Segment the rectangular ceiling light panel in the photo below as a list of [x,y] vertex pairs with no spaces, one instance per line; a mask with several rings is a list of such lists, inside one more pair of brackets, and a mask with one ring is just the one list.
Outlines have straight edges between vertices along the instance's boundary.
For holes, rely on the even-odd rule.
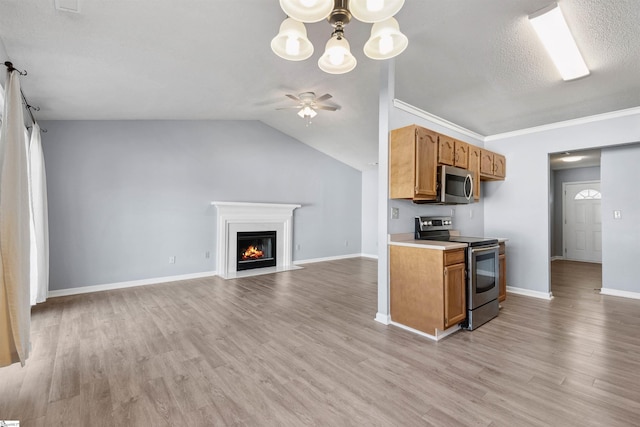
[[559,6],[556,2],[549,6],[529,16],[529,20],[562,77],[566,81],[582,77],[590,73],[580,53]]

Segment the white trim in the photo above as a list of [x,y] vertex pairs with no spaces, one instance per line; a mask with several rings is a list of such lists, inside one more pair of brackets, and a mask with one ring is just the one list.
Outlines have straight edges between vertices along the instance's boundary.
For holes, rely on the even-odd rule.
[[379,313],[376,313],[376,317],[373,319],[377,322],[381,323],[385,325],[389,325],[390,323],[390,316],[382,313],[377,312]]
[[530,297],[541,299],[550,300],[554,298],[551,292],[543,292],[509,286],[507,286],[507,292],[513,294]]
[[444,338],[461,329],[459,325],[449,328],[443,331],[436,329],[436,335],[432,335],[393,321],[390,321],[389,324],[411,332],[435,341],[438,341]]
[[552,256],[550,259],[551,262],[560,260],[564,260],[564,257],[562,256]]
[[619,290],[608,288],[601,288],[600,293],[602,295],[621,297],[633,299],[640,299],[640,294],[639,292],[635,292]]
[[297,260],[292,263],[295,265],[302,265],[312,263],[330,261],[345,259],[353,258],[357,258],[363,256],[360,254],[349,254],[345,255],[342,255],[327,257],[318,258],[301,260]]
[[638,114],[640,114],[640,107],[634,107],[632,108],[626,109],[573,119],[539,126],[522,129],[514,131],[497,134],[484,137],[484,142],[493,141],[504,139],[558,129],[585,124],[628,116]]
[[484,141],[485,137],[484,136],[472,131],[454,123],[440,117],[432,114],[398,99],[393,99],[393,105],[394,107],[406,112],[414,115],[458,133],[462,134],[481,141]]
[[163,283],[188,280],[215,276],[217,273],[214,271],[209,271],[207,272],[195,273],[165,277],[153,278],[107,284],[80,287],[49,291],[48,294],[48,298],[90,293],[103,291],[120,289],[132,287],[151,285]]
[[361,253],[360,256],[366,258],[374,259],[376,260],[378,259],[378,255],[376,254],[369,254]]

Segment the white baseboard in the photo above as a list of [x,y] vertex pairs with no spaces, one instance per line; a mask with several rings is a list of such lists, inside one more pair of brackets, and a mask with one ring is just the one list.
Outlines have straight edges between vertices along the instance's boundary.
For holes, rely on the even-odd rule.
[[356,254],[351,254],[335,256],[310,259],[301,260],[297,260],[292,263],[295,265],[301,265],[305,264],[321,262],[339,260],[344,259],[361,257],[363,254],[358,253]]
[[554,298],[551,292],[546,293],[546,292],[535,291],[527,289],[507,286],[507,292],[513,294],[531,297],[541,299],[550,300]]
[[360,256],[365,258],[376,259],[376,260],[378,259],[378,255],[376,254],[369,254],[361,253]]
[[389,325],[390,323],[390,316],[382,313],[378,312],[374,320],[385,325]]
[[614,296],[635,299],[640,299],[640,293],[636,292],[618,290],[609,288],[601,288],[600,293],[602,295]]
[[553,262],[554,261],[560,260],[564,260],[564,257],[562,256],[553,256],[549,259]]
[[95,285],[89,286],[49,291],[48,294],[48,298],[50,298],[96,292],[141,286],[178,281],[194,279],[215,276],[217,272],[213,271],[205,272],[163,277],[113,283],[109,284]]
[[444,331],[439,331],[441,330],[436,329],[436,335],[432,335],[426,333],[396,322],[390,321],[391,326],[392,325],[411,332],[416,334],[427,338],[434,341],[438,341],[455,332],[461,329],[459,325],[450,328]]

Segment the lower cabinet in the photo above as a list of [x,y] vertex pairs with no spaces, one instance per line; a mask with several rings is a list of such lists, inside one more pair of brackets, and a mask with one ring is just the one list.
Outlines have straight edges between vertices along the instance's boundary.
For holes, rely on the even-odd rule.
[[464,249],[459,249],[444,251],[440,250],[394,245],[389,245],[390,263],[390,308],[391,320],[428,334],[436,336],[437,332],[455,326],[466,319],[465,265]]

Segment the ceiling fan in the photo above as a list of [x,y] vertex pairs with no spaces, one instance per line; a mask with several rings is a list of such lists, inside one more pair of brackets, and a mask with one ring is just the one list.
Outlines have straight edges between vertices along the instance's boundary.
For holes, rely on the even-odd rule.
[[317,98],[314,92],[303,92],[297,96],[290,94],[286,94],[286,96],[297,103],[297,105],[277,108],[278,110],[289,109],[299,109],[297,114],[302,118],[307,120],[307,125],[310,124],[310,120],[317,115],[317,110],[337,111],[340,107],[336,105],[323,104],[322,102],[332,98],[332,95],[327,93]]

